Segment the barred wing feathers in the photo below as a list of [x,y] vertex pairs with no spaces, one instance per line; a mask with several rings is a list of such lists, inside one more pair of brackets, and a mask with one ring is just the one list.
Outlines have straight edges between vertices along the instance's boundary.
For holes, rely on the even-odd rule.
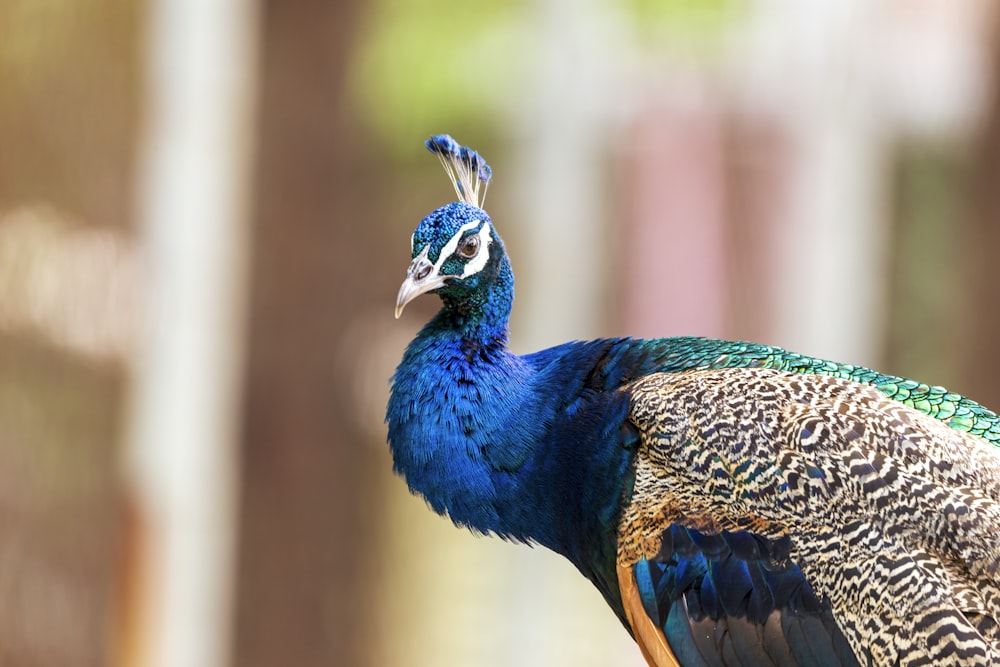
[[666,658],[656,662],[657,644],[661,639],[684,664],[809,664],[985,665],[1000,662],[997,622],[1000,616],[1000,454],[992,444],[891,399],[871,387],[835,377],[760,368],[729,368],[648,375],[630,384],[630,419],[641,435],[632,499],[619,524],[618,571],[626,612],[634,632],[653,664],[672,665]]

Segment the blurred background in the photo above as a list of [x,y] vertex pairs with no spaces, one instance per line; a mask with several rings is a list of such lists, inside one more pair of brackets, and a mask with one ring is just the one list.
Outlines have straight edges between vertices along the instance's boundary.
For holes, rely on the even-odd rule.
[[389,377],[407,341],[438,305],[422,298],[393,321],[394,296],[409,261],[408,235],[423,215],[453,198],[448,181],[421,142],[444,131],[483,153],[496,173],[486,205],[506,241],[518,279],[511,343],[521,353],[574,338],[694,334],[757,340],[947,386],[1000,407],[1000,31],[994,0],[487,0],[339,0],[0,0],[0,665],[308,666],[641,665],[639,653],[598,594],[569,564],[545,552],[469,535],[428,511],[391,473],[383,420]]

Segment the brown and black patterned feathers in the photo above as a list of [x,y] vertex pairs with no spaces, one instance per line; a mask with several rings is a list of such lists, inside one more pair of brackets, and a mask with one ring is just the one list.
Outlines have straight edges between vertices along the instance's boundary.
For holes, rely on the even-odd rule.
[[[619,567],[626,572],[638,564],[673,558],[662,546],[673,525],[689,529],[694,535],[719,536],[736,545],[734,536],[750,534],[764,551],[739,557],[746,571],[774,579],[747,585],[772,603],[772,614],[798,614],[779,600],[780,572],[801,569],[809,592],[834,619],[831,637],[840,631],[861,665],[984,665],[1000,663],[997,623],[1000,615],[1000,455],[994,445],[892,400],[870,387],[839,378],[759,368],[736,368],[647,375],[626,388],[631,397],[630,418],[642,434],[635,472],[635,491],[619,526]],[[782,638],[790,651],[798,641],[786,628]],[[727,562],[722,556],[708,565],[706,577]],[[767,548],[767,544],[790,544],[786,554]]]
[[478,195],[491,173],[479,155],[442,134],[427,144],[446,164],[461,200],[439,208],[422,219],[411,237],[411,261],[396,300],[396,314],[419,294],[436,293],[443,307],[409,345],[395,374],[385,417],[393,467],[433,510],[474,531],[544,546],[566,557],[593,583],[633,633],[651,664],[690,667],[732,667],[987,664],[997,660],[1000,452],[1000,416],[972,400],[939,387],[754,343],[690,337],[647,339],[619,338],[567,343],[521,356],[507,348],[514,279],[504,246]]

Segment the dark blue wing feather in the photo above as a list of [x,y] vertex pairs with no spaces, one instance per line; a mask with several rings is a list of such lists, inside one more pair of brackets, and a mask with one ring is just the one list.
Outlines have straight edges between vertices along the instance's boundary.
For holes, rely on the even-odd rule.
[[[758,646],[778,664],[788,664],[789,654],[795,659],[791,664],[857,664],[827,605],[815,597],[797,566],[788,562],[792,542],[787,538],[766,540],[753,532],[741,531],[709,535],[674,526],[663,534],[661,551],[645,570],[646,581],[637,583],[647,615],[667,634],[675,654],[695,652],[705,664],[715,664],[735,647],[748,643]],[[996,444],[1000,439],[997,416],[964,397],[848,364],[831,363],[756,344],[693,338],[675,338],[658,340],[607,339],[581,343],[570,343],[524,357],[548,386],[560,386],[560,395],[570,399],[559,409],[569,424],[592,421],[602,426],[601,439],[611,443],[615,438],[605,429],[615,427],[615,420],[589,420],[582,417],[599,396],[614,393],[637,378],[660,372],[684,373],[697,369],[724,369],[736,367],[781,369],[798,373],[827,375],[867,384],[961,430],[966,430]],[[596,584],[622,619],[626,621],[616,587],[600,582],[612,582],[613,562],[592,559],[585,562],[570,558]],[[638,432],[623,428],[618,449],[635,451]],[[580,434],[570,429],[553,431],[553,442],[580,443]],[[737,452],[745,435],[730,425],[730,433],[721,434]],[[602,517],[615,516],[613,504],[597,505]],[[811,636],[823,632],[823,640],[796,639]],[[579,458],[579,449],[573,444],[571,458]],[[739,655],[758,654],[749,647]],[[709,639],[721,631],[721,639]],[[643,574],[637,563],[636,577]]]
[[[863,659],[894,663],[893,651],[926,659],[955,654],[1000,657],[1000,647],[981,640],[952,643],[941,632],[943,612],[951,636],[993,638],[1000,611],[995,536],[1000,533],[1000,510],[981,511],[978,488],[1000,504],[1000,460],[992,449],[979,458],[984,441],[1000,446],[1000,417],[977,403],[939,387],[751,343],[685,337],[654,340],[610,339],[568,344],[520,357],[506,347],[513,297],[513,273],[503,245],[482,205],[491,173],[481,155],[440,134],[426,144],[442,160],[460,200],[426,215],[410,238],[413,262],[397,297],[396,314],[417,294],[438,293],[444,307],[410,344],[395,375],[387,411],[388,437],[396,471],[439,512],[476,531],[544,545],[569,558],[598,588],[633,633],[652,665],[676,665],[674,653],[687,665],[855,664],[842,630]],[[919,485],[891,451],[905,441],[948,462],[947,471],[931,465]],[[460,234],[476,229],[487,251],[471,263],[453,253]],[[953,515],[957,529],[930,536],[904,518]],[[836,489],[844,501],[842,480],[863,475],[861,493],[874,502],[823,502]],[[939,596],[940,571],[960,582],[957,606]],[[818,439],[846,456],[821,463],[810,457]],[[852,463],[858,443],[878,454],[866,468]],[[821,405],[826,427],[837,426],[833,441],[812,428]],[[909,595],[882,596],[906,571]],[[697,429],[664,439],[671,426],[684,420]],[[898,624],[897,601],[904,600],[914,613]],[[871,439],[877,426],[904,439]],[[763,467],[776,451],[760,435],[787,455]],[[800,521],[829,513],[835,522]],[[868,526],[870,509],[878,515],[878,526]],[[852,560],[826,557],[846,550]],[[668,453],[685,453],[670,467]],[[678,403],[679,382],[688,394]],[[856,409],[865,416],[845,420]]]
[[788,561],[788,540],[769,540],[749,532],[724,531],[716,536],[675,525],[663,532],[661,549],[656,557],[635,563],[633,571],[644,610],[661,631],[682,664],[757,667],[769,665],[858,665],[832,618],[829,607],[816,597],[799,568]]

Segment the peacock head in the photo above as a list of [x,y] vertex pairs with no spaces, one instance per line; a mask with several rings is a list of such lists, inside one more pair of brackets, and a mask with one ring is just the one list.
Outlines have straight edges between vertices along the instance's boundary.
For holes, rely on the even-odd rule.
[[424,293],[437,293],[448,307],[463,309],[487,304],[497,283],[506,283],[512,280],[503,245],[487,213],[481,208],[492,170],[477,152],[460,145],[447,135],[435,135],[426,142],[427,149],[439,156],[460,200],[435,210],[422,220],[411,237],[411,263],[397,297],[395,312],[397,319],[409,302]]

